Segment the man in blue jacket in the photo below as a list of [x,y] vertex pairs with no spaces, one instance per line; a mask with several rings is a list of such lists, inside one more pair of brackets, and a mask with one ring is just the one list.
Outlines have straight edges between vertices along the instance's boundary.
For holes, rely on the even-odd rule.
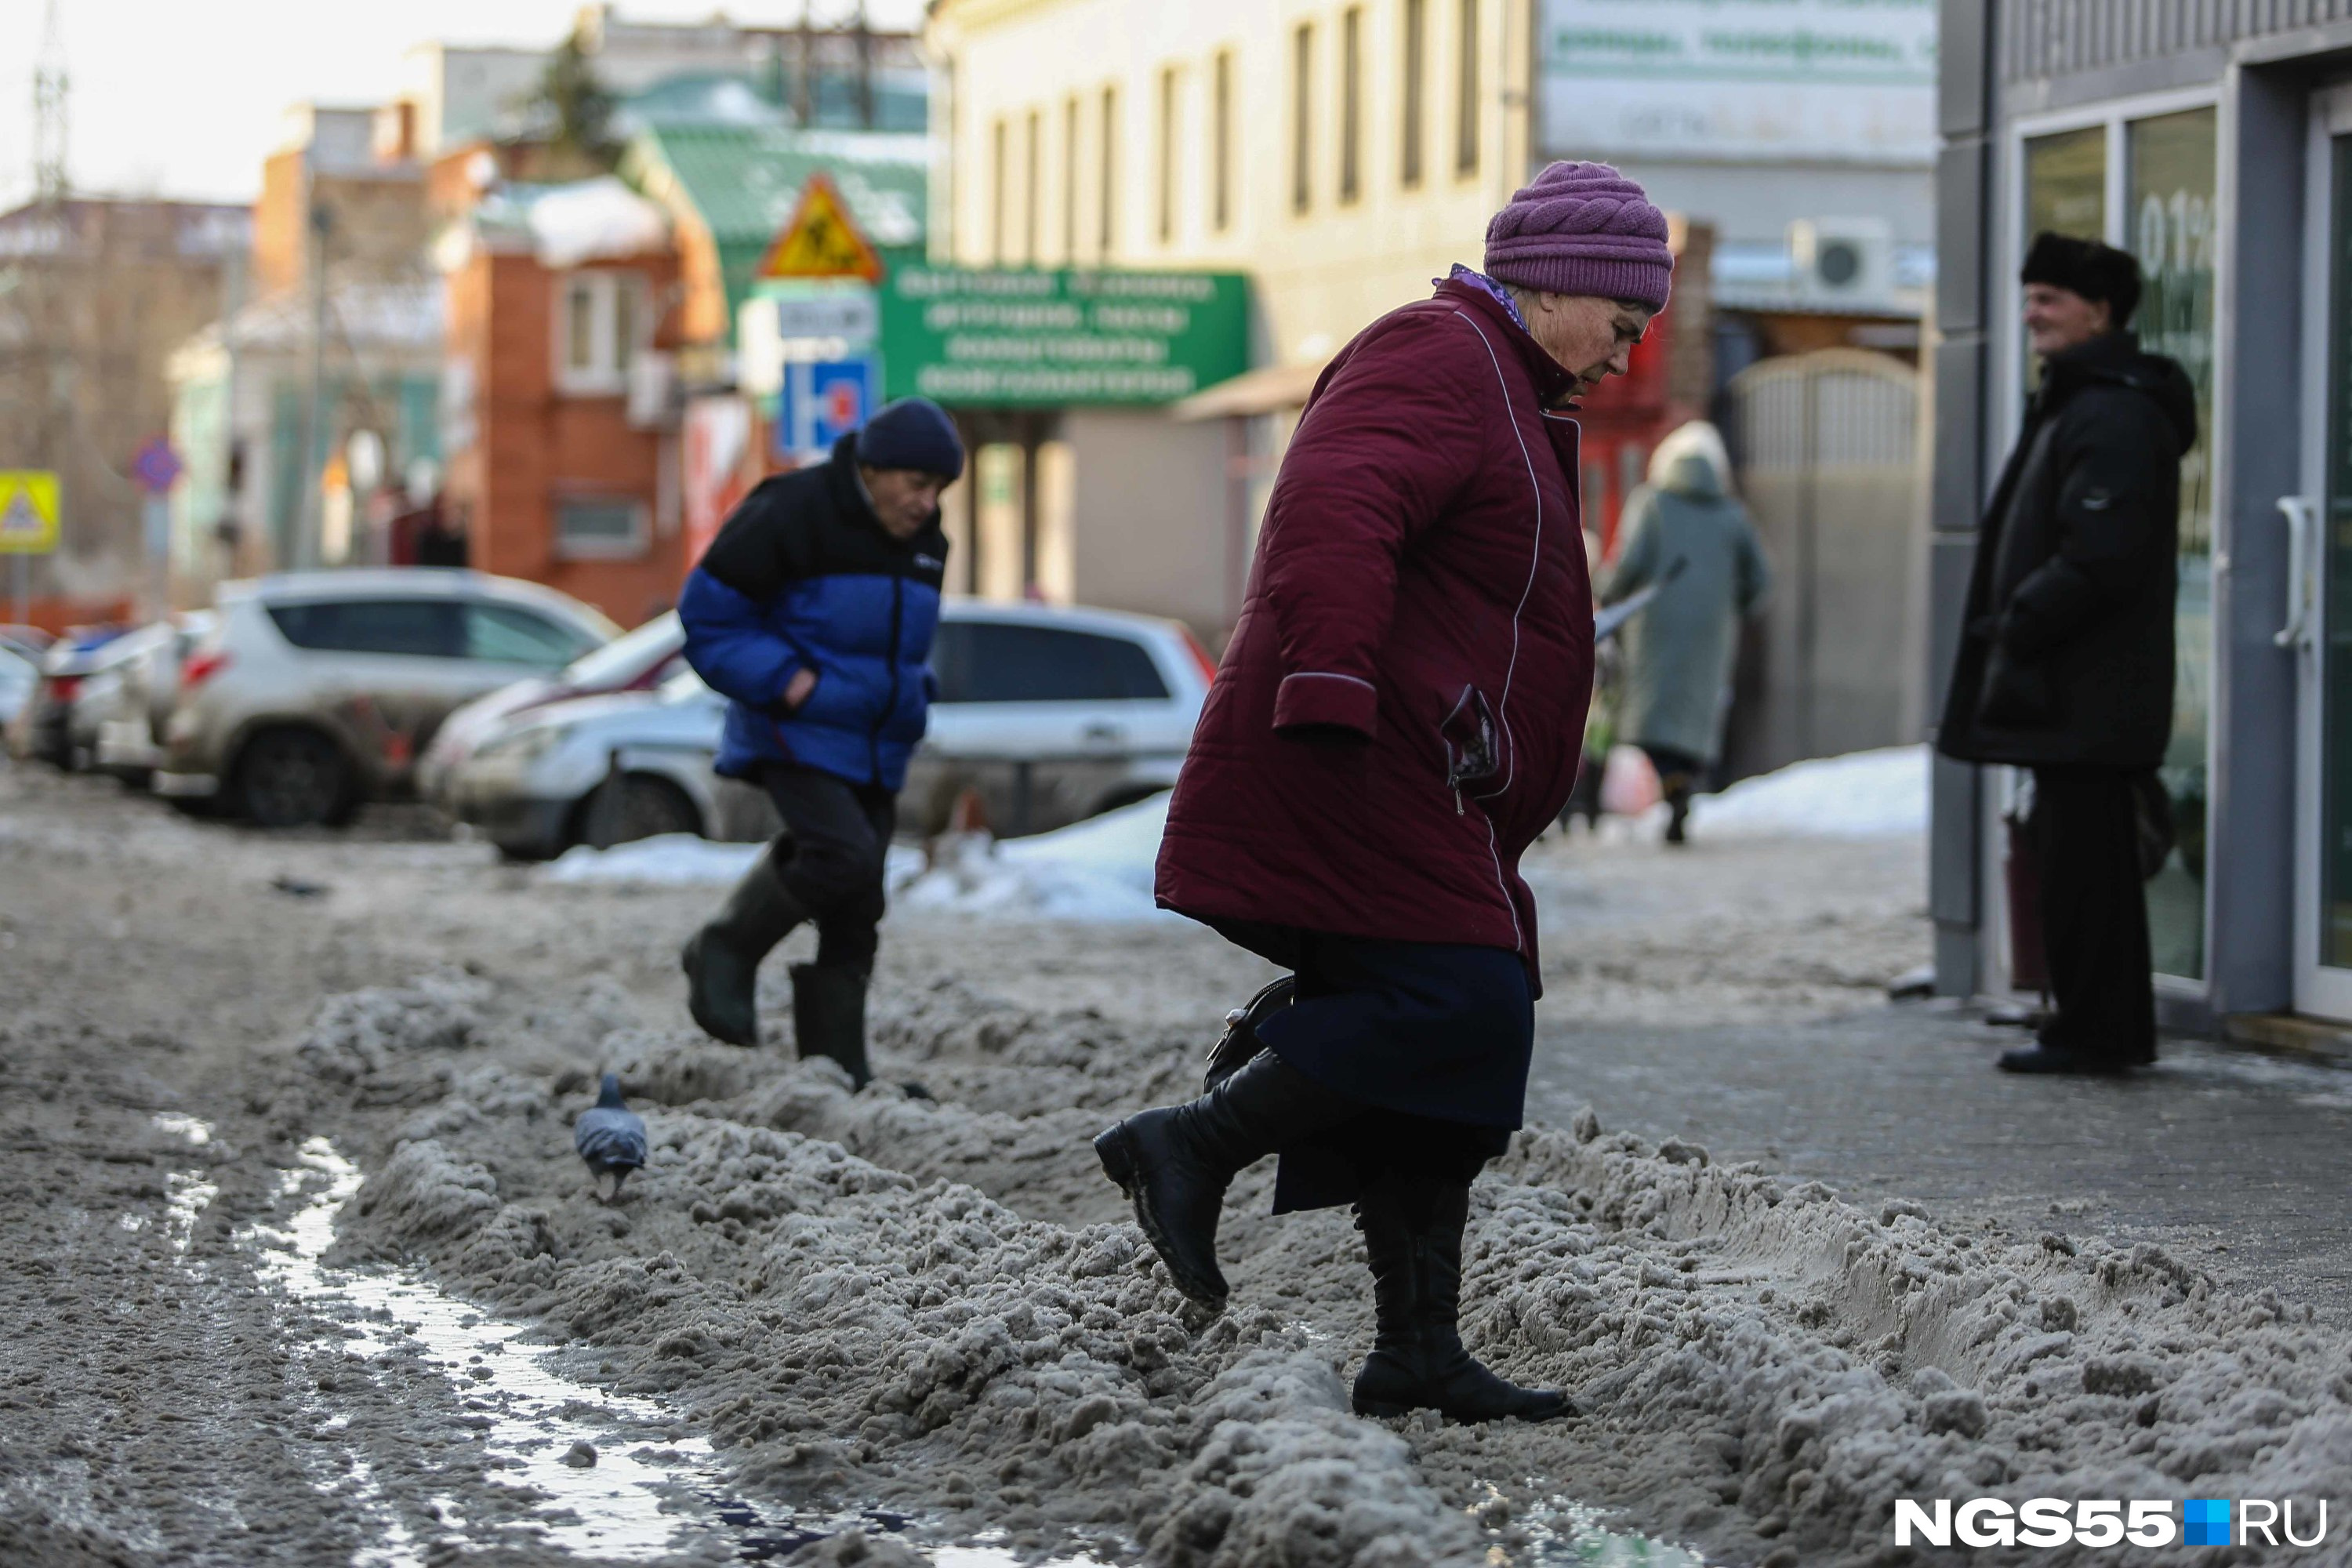
[[820,940],[815,963],[793,968],[795,1036],[800,1054],[834,1057],[861,1088],[867,1079],[864,1005],[885,903],[884,864],[910,752],[923,735],[934,681],[929,667],[948,546],[939,523],[939,495],[961,474],[964,452],[948,416],[929,401],[912,397],[886,406],[860,431],[839,441],[827,462],[765,480],[737,508],[687,582],[679,602],[688,660],[710,686],[731,700],[716,767],[719,774],[754,781],[771,795],[786,827],[682,953],[691,1014],[706,1033],[734,1045],[757,1046],[756,972],[763,956],[803,921],[814,921]]

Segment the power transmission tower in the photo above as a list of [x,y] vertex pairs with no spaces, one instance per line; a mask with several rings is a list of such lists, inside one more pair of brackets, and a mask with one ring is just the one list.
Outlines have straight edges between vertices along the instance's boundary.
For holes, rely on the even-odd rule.
[[33,74],[34,115],[33,156],[37,198],[49,205],[64,201],[68,187],[68,79],[64,46],[58,24],[57,0],[47,0],[43,37]]

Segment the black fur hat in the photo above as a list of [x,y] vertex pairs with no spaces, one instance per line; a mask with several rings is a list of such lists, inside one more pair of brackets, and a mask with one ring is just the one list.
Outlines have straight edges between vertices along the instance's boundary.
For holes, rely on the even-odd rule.
[[2039,283],[2064,289],[2090,300],[2105,302],[2110,306],[2113,326],[2119,331],[2128,323],[2141,297],[2142,280],[2138,264],[2130,254],[2093,240],[2044,232],[2035,237],[2021,272],[2021,283]]

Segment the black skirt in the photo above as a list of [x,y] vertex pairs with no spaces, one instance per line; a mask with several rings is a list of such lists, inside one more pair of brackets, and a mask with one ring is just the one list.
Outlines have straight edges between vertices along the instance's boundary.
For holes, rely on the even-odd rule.
[[1347,937],[1251,922],[1213,921],[1226,938],[1295,973],[1297,1001],[1262,1024],[1257,1037],[1288,1065],[1332,1090],[1365,1103],[1366,1112],[1331,1130],[1282,1148],[1275,1197],[1276,1214],[1351,1203],[1367,1178],[1396,1170],[1465,1183],[1504,1148],[1521,1123],[1532,1049],[1533,995],[1523,960],[1510,950],[1463,944],[1417,943]]

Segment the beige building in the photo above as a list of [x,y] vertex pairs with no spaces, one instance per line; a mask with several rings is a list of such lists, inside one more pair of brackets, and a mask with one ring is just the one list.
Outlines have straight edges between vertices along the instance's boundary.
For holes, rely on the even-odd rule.
[[940,72],[933,115],[945,166],[934,194],[935,252],[965,265],[1232,268],[1252,274],[1263,322],[1262,362],[1296,367],[1318,364],[1371,319],[1422,294],[1455,260],[1477,264],[1485,222],[1528,172],[1528,6],[1499,0],[937,0],[926,38]]
[[1486,222],[1528,170],[1528,5],[1501,0],[936,0],[925,38],[935,67],[932,129],[940,159],[931,188],[933,258],[967,267],[1225,270],[1249,276],[1254,303],[1250,374],[1169,407],[957,412],[981,449],[961,534],[972,591],[995,597],[1024,594],[1177,616],[1216,639],[1237,616],[1258,517],[1290,425],[1324,362],[1368,322],[1426,291],[1454,261],[1478,262]]

